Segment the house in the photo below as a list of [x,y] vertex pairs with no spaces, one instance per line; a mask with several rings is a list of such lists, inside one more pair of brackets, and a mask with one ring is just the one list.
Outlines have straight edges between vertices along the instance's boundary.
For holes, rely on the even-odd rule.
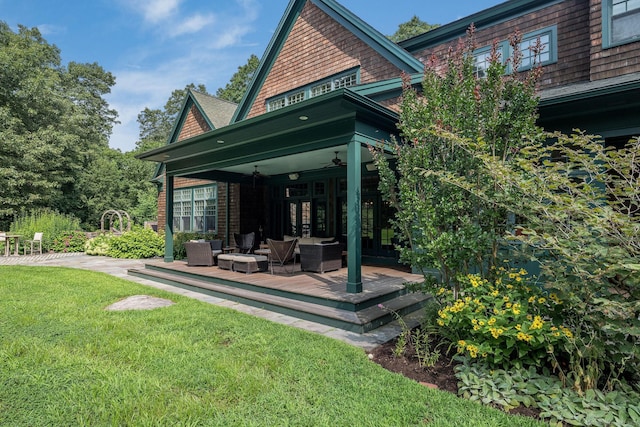
[[[445,53],[474,23],[478,47],[475,57],[477,71],[481,76],[491,44],[497,40],[504,58],[510,57],[508,38],[516,29],[523,34],[521,46],[524,55],[523,70],[540,61],[545,71],[540,85],[540,124],[549,130],[571,131],[574,127],[603,136],[608,144],[619,145],[640,131],[640,3],[629,0],[511,0],[397,44],[392,42],[334,0],[291,0],[262,58],[254,79],[237,108],[214,98],[190,91],[168,145],[139,155],[140,159],[157,162],[165,178],[159,202],[159,227],[166,228],[166,262],[173,261],[172,234],[180,230],[214,231],[228,243],[233,233],[254,231],[261,237],[281,238],[285,235],[332,237],[342,240],[347,250],[347,292],[362,293],[362,263],[396,263],[393,232],[388,222],[393,213],[377,190],[378,178],[366,145],[390,139],[396,132],[402,73],[407,74],[418,84],[428,56]],[[540,40],[545,48],[535,59],[528,47]],[[416,7],[415,14],[428,13],[426,4]]]

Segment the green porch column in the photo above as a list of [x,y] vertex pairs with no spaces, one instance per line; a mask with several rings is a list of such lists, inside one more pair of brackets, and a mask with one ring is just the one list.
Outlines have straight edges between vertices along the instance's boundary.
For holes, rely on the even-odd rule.
[[166,221],[165,226],[165,249],[164,262],[174,262],[173,253],[173,214],[174,192],[174,177],[165,173],[165,197],[166,195],[165,217]]
[[347,174],[347,247],[348,254],[347,259],[348,274],[347,287],[347,292],[354,293],[359,293],[363,291],[361,272],[362,249],[361,236],[361,157],[360,144],[352,139],[347,146],[347,157],[348,161]]

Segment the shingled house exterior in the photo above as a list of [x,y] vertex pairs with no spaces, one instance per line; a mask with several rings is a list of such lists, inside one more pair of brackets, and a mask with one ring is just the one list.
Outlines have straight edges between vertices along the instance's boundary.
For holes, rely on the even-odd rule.
[[481,75],[491,43],[499,41],[504,59],[510,55],[507,39],[516,29],[523,34],[524,70],[533,60],[527,48],[539,39],[546,47],[535,60],[542,63],[544,73],[540,86],[540,124],[549,130],[569,131],[575,127],[604,137],[607,144],[621,144],[640,131],[640,6],[637,1],[611,0],[511,0],[397,44],[392,42],[334,0],[291,0],[242,101],[237,106],[196,92],[190,92],[167,146],[141,154],[138,158],[159,163],[157,179],[163,183],[159,199],[159,228],[166,229],[166,262],[173,261],[172,235],[178,231],[214,231],[228,243],[233,233],[255,231],[259,236],[279,239],[286,235],[333,237],[342,240],[347,250],[347,292],[362,292],[361,263],[396,262],[392,229],[387,225],[392,213],[377,190],[377,175],[366,145],[389,139],[396,133],[403,72],[419,84],[426,61],[432,54],[443,55],[474,23],[478,48],[475,55],[477,71]]

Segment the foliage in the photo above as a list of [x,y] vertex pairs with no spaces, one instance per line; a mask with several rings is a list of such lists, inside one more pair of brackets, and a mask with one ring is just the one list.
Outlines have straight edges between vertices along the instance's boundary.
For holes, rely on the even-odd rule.
[[504,369],[491,369],[485,365],[465,357],[460,360],[464,362],[456,366],[456,376],[459,381],[458,385],[459,395],[474,401],[479,401],[485,404],[501,407],[505,412],[520,406],[532,407],[541,409],[540,417],[554,426],[570,425],[589,426],[624,426],[640,424],[640,393],[626,384],[619,384],[616,391],[605,393],[598,390],[590,390],[582,395],[565,387],[560,379],[551,375],[549,371],[537,372],[536,368],[503,370]]
[[[493,179],[493,188],[480,187],[459,176],[443,175],[443,179],[480,197],[494,200],[519,216],[518,232],[507,236],[513,243],[513,249],[539,264],[546,287],[564,301],[565,322],[576,334],[564,350],[572,356],[565,377],[579,391],[600,387],[610,390],[619,377],[624,376],[637,381],[640,377],[640,265],[640,227],[638,220],[640,201],[640,139],[635,138],[623,148],[605,147],[598,138],[577,132],[572,135],[548,133],[544,143],[533,141],[508,162],[488,155],[475,142],[454,138],[450,140],[471,153],[481,161],[482,172]],[[514,196],[509,199],[495,199],[490,195],[495,187]]]
[[104,233],[106,234],[101,234],[86,241],[85,246],[85,253],[88,255],[92,255],[107,256],[110,248],[110,242],[114,235],[110,233]]
[[206,240],[212,240],[217,239],[217,234],[213,233],[182,232],[174,233],[173,238],[173,255],[175,260],[180,260],[186,258],[186,251],[184,247],[184,243],[193,240],[203,239]]
[[42,249],[44,253],[54,248],[54,239],[61,234],[81,229],[80,222],[78,219],[70,215],[61,214],[48,209],[37,209],[21,215],[11,224],[10,230],[15,233],[32,238],[36,232],[43,232]]
[[420,20],[415,14],[410,20],[404,23],[399,24],[398,28],[394,34],[387,37],[391,40],[395,42],[399,42],[419,35],[432,30],[439,27],[439,24],[432,25]]
[[85,232],[81,231],[71,231],[60,233],[55,237],[51,248],[54,252],[66,253],[69,252],[84,252],[85,248],[85,244],[88,240]]
[[441,288],[436,297],[441,301],[442,307],[438,312],[438,323],[442,335],[452,342],[457,342],[458,353],[466,354],[475,359],[479,357],[490,366],[516,367],[529,366],[545,366],[548,358],[554,355],[555,349],[568,338],[573,337],[573,333],[565,326],[560,323],[560,309],[563,303],[556,295],[543,292],[537,285],[530,283],[525,270],[507,269],[500,267],[496,272],[492,281],[483,278],[476,274],[470,274],[460,279],[461,287],[459,295],[454,298],[453,291]]
[[97,64],[82,64],[71,62],[66,67],[61,64],[59,48],[47,43],[38,30],[20,26],[15,34],[6,23],[0,22],[0,141],[0,189],[0,216],[10,217],[29,210],[47,207],[63,213],[72,213],[84,221],[84,211],[78,196],[83,190],[79,185],[79,177],[95,157],[97,149],[108,147],[108,137],[118,114],[110,109],[103,97],[115,83],[115,77]]
[[[450,393],[429,389],[404,377],[387,371],[369,360],[361,349],[324,336],[183,296],[96,272],[55,267],[0,266],[0,312],[3,316],[0,326],[0,400],[0,426],[130,425],[305,426],[404,426],[429,424],[435,426],[534,426],[542,424],[532,419],[514,416],[461,399]],[[135,294],[171,299],[175,304],[161,309],[118,312],[104,310],[109,305]]]
[[[464,150],[449,141],[449,134],[484,143],[484,152],[506,159],[523,145],[523,136],[537,132],[535,86],[539,76],[538,67],[523,77],[517,71],[521,54],[518,49],[519,35],[510,38],[514,56],[502,64],[495,44],[492,50],[490,64],[483,79],[477,77],[473,67],[474,30],[471,26],[466,42],[461,41],[441,65],[439,58],[431,58],[426,68],[421,93],[412,87],[409,77],[405,75],[400,124],[402,141],[391,146],[372,149],[380,176],[380,192],[397,212],[392,222],[402,241],[398,247],[401,260],[422,271],[426,278],[426,286],[439,282],[455,285],[456,279],[474,268],[484,268],[483,276],[487,274],[486,270],[504,258],[499,254],[500,240],[506,228],[507,211],[490,201],[472,196],[466,191],[439,179],[438,172],[465,176],[468,181],[490,188],[490,177],[479,172],[479,161]],[[395,154],[393,166],[386,158],[385,152]],[[505,73],[508,64],[515,70],[511,73]]]
[[216,92],[216,96],[220,98],[237,104],[240,103],[248,87],[252,80],[254,75],[257,70],[260,63],[259,59],[256,55],[252,54],[248,59],[246,64],[238,67],[238,69],[231,78],[230,82],[223,88],[219,88]]
[[132,228],[132,230],[124,233],[122,235],[113,237],[109,242],[109,249],[107,255],[114,258],[142,259],[162,256],[164,253],[164,238],[151,229],[137,226]]

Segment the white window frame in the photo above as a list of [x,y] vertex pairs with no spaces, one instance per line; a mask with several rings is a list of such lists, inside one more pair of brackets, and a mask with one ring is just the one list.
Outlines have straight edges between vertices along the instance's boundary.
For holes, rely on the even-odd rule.
[[357,85],[360,79],[359,69],[352,69],[339,74],[287,92],[266,100],[266,109],[268,113],[303,101],[338,89],[345,88]]
[[217,184],[211,185],[174,189],[173,220],[174,231],[179,232],[204,232],[213,233],[217,232],[218,213],[217,188]]

